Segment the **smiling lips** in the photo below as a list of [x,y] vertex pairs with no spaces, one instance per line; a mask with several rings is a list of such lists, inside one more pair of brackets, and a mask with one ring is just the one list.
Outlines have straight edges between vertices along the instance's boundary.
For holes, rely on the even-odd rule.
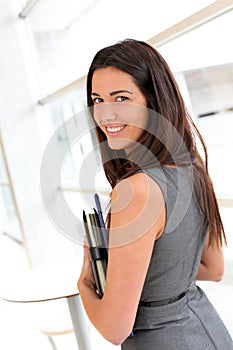
[[115,135],[122,131],[126,126],[127,125],[123,125],[119,126],[106,126],[106,129],[107,133],[112,135],[115,134]]

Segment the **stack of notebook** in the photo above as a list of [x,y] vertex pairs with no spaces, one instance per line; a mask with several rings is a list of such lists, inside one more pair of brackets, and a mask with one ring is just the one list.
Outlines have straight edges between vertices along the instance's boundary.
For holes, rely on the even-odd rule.
[[83,219],[87,241],[90,258],[92,266],[93,273],[96,285],[96,290],[101,299],[103,297],[106,281],[106,272],[107,266],[108,254],[107,245],[108,247],[107,232],[104,223],[102,212],[100,205],[99,198],[97,194],[95,196],[96,210],[94,207],[92,213],[87,213],[83,210]]

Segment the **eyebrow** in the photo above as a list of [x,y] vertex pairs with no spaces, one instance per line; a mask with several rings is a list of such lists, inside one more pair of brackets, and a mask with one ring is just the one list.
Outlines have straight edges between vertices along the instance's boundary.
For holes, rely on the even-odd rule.
[[[127,90],[115,90],[117,91],[112,91],[110,94],[110,96],[113,96],[120,93],[126,93],[133,94],[133,93]],[[98,93],[92,92],[91,95],[96,96],[100,96]]]

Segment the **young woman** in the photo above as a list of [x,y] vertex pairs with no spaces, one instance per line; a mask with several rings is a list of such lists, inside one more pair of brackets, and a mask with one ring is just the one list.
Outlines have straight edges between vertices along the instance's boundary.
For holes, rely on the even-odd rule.
[[105,173],[112,187],[111,202],[108,225],[109,229],[109,247],[106,286],[104,294],[101,300],[96,293],[87,247],[84,247],[84,262],[78,285],[79,291],[88,316],[93,324],[105,338],[114,344],[120,344],[123,350],[137,349],[142,350],[201,350],[233,350],[232,340],[222,321],[203,291],[196,284],[196,280],[221,281],[224,269],[224,262],[222,248],[225,237],[217,203],[212,184],[207,168],[207,161],[202,160],[197,150],[194,135],[200,138],[207,158],[205,145],[187,112],[176,82],[166,62],[154,48],[144,42],[128,39],[100,50],[94,58],[87,75],[87,100],[96,127]]

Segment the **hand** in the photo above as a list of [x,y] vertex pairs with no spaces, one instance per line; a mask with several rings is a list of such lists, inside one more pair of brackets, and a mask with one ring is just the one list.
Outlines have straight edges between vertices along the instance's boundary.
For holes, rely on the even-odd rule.
[[81,290],[83,286],[85,286],[95,290],[95,283],[93,274],[92,269],[91,263],[88,250],[88,247],[84,241],[84,255],[83,264],[80,276],[78,282],[78,287],[79,291]]

